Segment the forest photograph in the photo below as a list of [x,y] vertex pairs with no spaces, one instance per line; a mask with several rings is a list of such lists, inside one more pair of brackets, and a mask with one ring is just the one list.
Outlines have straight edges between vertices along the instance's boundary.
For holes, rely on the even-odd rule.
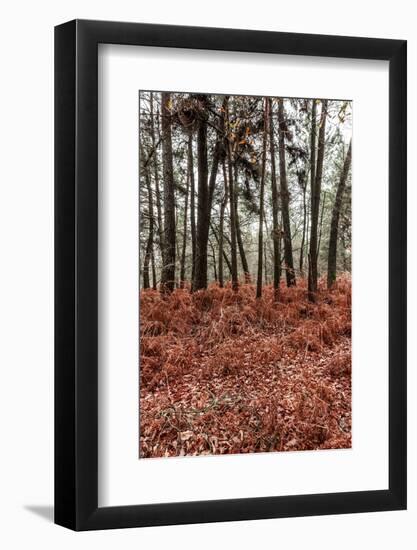
[[139,350],[139,458],[194,456],[351,448],[351,400],[352,128],[352,102],[344,99],[299,98],[148,91],[139,91]]

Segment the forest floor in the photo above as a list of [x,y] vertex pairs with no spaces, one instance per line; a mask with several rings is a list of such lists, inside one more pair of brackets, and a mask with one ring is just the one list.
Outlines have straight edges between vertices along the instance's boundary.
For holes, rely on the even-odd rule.
[[238,292],[212,285],[206,290],[191,294],[188,290],[175,290],[169,297],[163,297],[156,290],[141,291],[140,457],[157,457],[344,448],[351,448],[351,282],[349,276],[341,276],[330,293],[322,284],[315,304],[307,302],[305,281],[297,281],[297,287],[289,288],[281,287],[281,302],[273,304],[273,287],[264,287],[262,299],[256,300],[253,285],[242,285]]

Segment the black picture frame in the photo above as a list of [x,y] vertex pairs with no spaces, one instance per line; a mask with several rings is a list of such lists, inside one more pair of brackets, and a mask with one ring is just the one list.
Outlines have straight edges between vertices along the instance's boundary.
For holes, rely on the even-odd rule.
[[[55,523],[76,530],[87,530],[177,524],[394,510],[406,509],[406,104],[406,41],[212,28],[205,28],[97,21],[75,20],[55,27]],[[389,489],[383,490],[175,503],[110,507],[98,507],[98,288],[98,45],[103,43],[280,54],[382,60],[389,61]]]

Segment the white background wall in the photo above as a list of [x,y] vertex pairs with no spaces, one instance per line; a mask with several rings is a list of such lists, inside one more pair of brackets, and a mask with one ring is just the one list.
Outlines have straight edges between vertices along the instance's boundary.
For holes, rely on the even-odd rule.
[[412,284],[417,278],[416,245],[416,169],[414,155],[417,145],[416,114],[417,76],[417,39],[413,3],[405,0],[370,2],[335,2],[331,0],[276,2],[265,0],[230,2],[215,0],[206,3],[165,0],[154,2],[136,2],[125,0],[39,0],[35,2],[14,0],[1,9],[0,160],[0,252],[0,487],[0,543],[5,549],[24,548],[114,548],[254,548],[276,547],[326,549],[379,548],[415,548],[417,539],[416,447],[416,352],[417,306],[415,284],[409,287],[409,511],[401,512],[154,528],[76,534],[52,524],[53,466],[53,101],[53,26],[70,19],[79,18],[244,28],[408,39],[409,67],[409,279]]

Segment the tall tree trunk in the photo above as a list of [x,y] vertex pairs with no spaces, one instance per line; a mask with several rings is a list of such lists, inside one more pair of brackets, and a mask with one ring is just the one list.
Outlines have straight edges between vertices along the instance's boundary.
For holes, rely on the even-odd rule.
[[[178,237],[176,240],[176,258],[179,259],[177,258],[181,259],[181,255],[179,239]],[[177,274],[178,270],[176,270],[176,275],[175,288],[179,288],[181,287],[179,274],[178,272]],[[176,236],[177,234],[177,226],[176,228]]]
[[316,165],[316,119],[317,113],[316,100],[312,98],[311,117],[310,151],[310,214],[307,223],[307,235],[309,232],[308,261],[308,295],[310,300],[314,300],[314,295],[312,271],[312,263],[310,258],[311,242],[311,230],[312,208],[314,200],[315,181]]
[[145,178],[148,194],[148,206],[149,228],[149,232],[146,246],[145,251],[144,263],[143,268],[143,285],[144,289],[150,288],[150,278],[149,267],[151,259],[153,255],[153,244],[154,222],[153,208],[152,193],[149,175],[147,168],[145,168]]
[[190,132],[188,142],[188,169],[190,176],[190,218],[191,234],[192,256],[192,265],[191,280],[194,281],[195,270],[196,250],[196,231],[195,208],[195,181],[194,174],[193,151],[193,139],[192,134]]
[[155,257],[154,250],[152,250],[151,258],[152,278],[152,286],[153,290],[156,290],[157,288],[156,265],[155,267]]
[[216,266],[216,258],[215,249],[212,242],[210,238],[209,237],[209,242],[208,240],[211,250],[212,254],[213,266],[213,271],[215,282],[219,281],[218,280],[218,278]]
[[349,270],[349,266],[348,259],[346,253],[346,238],[343,230],[341,236],[342,249],[342,253],[343,271],[345,272]]
[[267,254],[267,244],[265,240],[264,241],[264,284],[267,285],[269,284],[268,273]]
[[307,268],[308,270],[309,263],[308,259],[309,253],[310,231],[310,201],[305,201],[307,202],[306,215],[306,232],[305,241],[304,254],[305,260],[307,263]]
[[349,146],[344,162],[342,171],[338,185],[332,215],[330,231],[328,262],[327,287],[330,289],[333,285],[336,279],[337,239],[338,241],[338,230],[340,214],[343,196],[349,171],[351,164],[351,158],[352,154],[351,147],[351,141]]
[[[317,165],[315,171],[315,177],[311,176],[312,187],[311,192],[311,220],[310,237],[308,293],[310,301],[315,301],[315,295],[317,291],[318,270],[317,269],[318,233],[318,224],[320,201],[321,187],[323,166],[325,143],[325,132],[327,112],[327,100],[322,100],[322,104],[319,129],[317,153]],[[312,133],[315,132],[315,100],[313,100],[312,119]]]
[[213,155],[212,165],[210,175],[210,179],[208,174],[207,147],[207,122],[204,118],[200,118],[197,134],[198,178],[198,209],[196,239],[196,258],[193,285],[193,290],[197,290],[207,288],[207,253],[211,212],[211,207],[217,175],[219,162],[222,149],[222,136],[218,135]]
[[218,243],[218,276],[219,284],[220,288],[223,288],[224,284],[223,264],[224,246],[224,241],[223,237],[224,231],[224,215],[227,202],[228,198],[228,190],[227,185],[226,168],[225,163],[223,160],[222,167],[223,171],[224,191],[224,196],[220,208],[219,230]]
[[281,233],[278,220],[279,215],[278,194],[276,175],[275,154],[274,129],[273,122],[272,102],[270,98],[268,98],[269,120],[269,136],[270,146],[271,168],[271,190],[272,208],[273,226],[272,230],[273,246],[273,271],[274,301],[278,301],[280,298],[280,278],[281,270],[280,245]]
[[164,254],[161,281],[162,292],[172,292],[175,286],[175,269],[176,247],[175,216],[175,203],[174,186],[173,167],[172,144],[170,109],[170,93],[166,92],[162,92],[162,143],[163,165],[164,183],[163,181],[164,201]]
[[188,171],[187,177],[187,181],[185,201],[184,210],[183,235],[182,249],[181,253],[180,268],[180,288],[184,288],[185,276],[185,262],[186,256],[187,234],[187,227],[188,205],[189,191],[191,175]]
[[211,210],[213,201],[214,189],[215,189],[219,165],[221,156],[224,149],[223,141],[224,137],[221,133],[218,133],[216,142],[213,154],[210,176],[208,184],[209,189],[208,192],[208,222],[210,222],[211,216]]
[[[323,193],[323,198],[321,206],[321,210],[319,228],[318,242],[317,249],[317,258],[318,266],[319,266],[320,250],[322,237],[323,223],[324,212],[325,208],[326,196],[326,192]],[[318,277],[319,275],[319,267],[318,268]]]
[[280,178],[282,216],[284,235],[284,255],[285,261],[287,286],[294,286],[296,283],[293,258],[292,243],[289,210],[289,196],[286,172],[285,147],[285,134],[287,130],[284,109],[284,102],[282,98],[278,98],[278,105],[279,139]]
[[262,295],[262,284],[263,262],[263,234],[264,212],[264,190],[265,182],[266,160],[266,152],[268,129],[268,104],[265,99],[264,110],[264,127],[263,138],[262,161],[259,204],[259,222],[258,245],[258,268],[257,277],[256,298],[260,298]]
[[282,226],[282,219],[279,219],[278,226],[278,251],[279,265],[278,263],[279,269],[279,279],[281,279],[282,273],[282,259],[283,261],[282,254],[282,237],[283,233]]
[[[228,171],[229,175],[228,179],[229,195],[230,223],[231,253],[231,270],[232,286],[233,290],[238,290],[237,254],[236,237],[235,206],[233,175],[233,153],[230,135],[226,135],[226,144],[228,164]],[[227,97],[226,108],[225,107],[226,112],[227,122],[230,123],[228,99]]]
[[306,180],[303,187],[303,225],[302,238],[300,252],[299,269],[301,277],[304,277],[304,270],[303,272],[304,264],[304,252],[306,237],[307,214],[306,193]]
[[[225,250],[223,245],[223,260],[225,261],[229,271],[231,277],[232,269],[231,262],[228,257]],[[219,242],[219,236],[216,231],[212,224],[211,223],[211,228],[219,247],[220,240]],[[223,238],[227,238],[225,233],[223,231]]]
[[163,260],[164,247],[163,238],[164,232],[163,227],[162,210],[160,188],[159,180],[158,161],[157,147],[156,142],[154,117],[155,117],[153,104],[154,102],[153,95],[153,91],[150,94],[150,109],[151,131],[151,138],[152,148],[154,152],[152,160],[154,171],[155,195],[156,199],[157,216],[158,232],[159,242],[162,259]]
[[195,268],[193,284],[193,291],[203,289],[207,287],[207,243],[205,246],[205,241],[208,201],[209,197],[208,190],[208,171],[207,148],[207,124],[205,119],[201,118],[198,123],[197,136],[197,156],[198,178],[197,222],[196,237],[196,249]]
[[251,283],[251,278],[245,251],[244,248],[243,241],[239,219],[238,210],[238,192],[237,188],[236,165],[235,168],[234,174],[235,198],[235,212],[236,234],[238,247],[245,279],[245,283]]
[[145,255],[143,269],[143,288],[145,289],[149,289],[150,287],[149,266],[152,253],[152,243],[151,238],[149,235],[147,242],[147,244],[145,250]]

